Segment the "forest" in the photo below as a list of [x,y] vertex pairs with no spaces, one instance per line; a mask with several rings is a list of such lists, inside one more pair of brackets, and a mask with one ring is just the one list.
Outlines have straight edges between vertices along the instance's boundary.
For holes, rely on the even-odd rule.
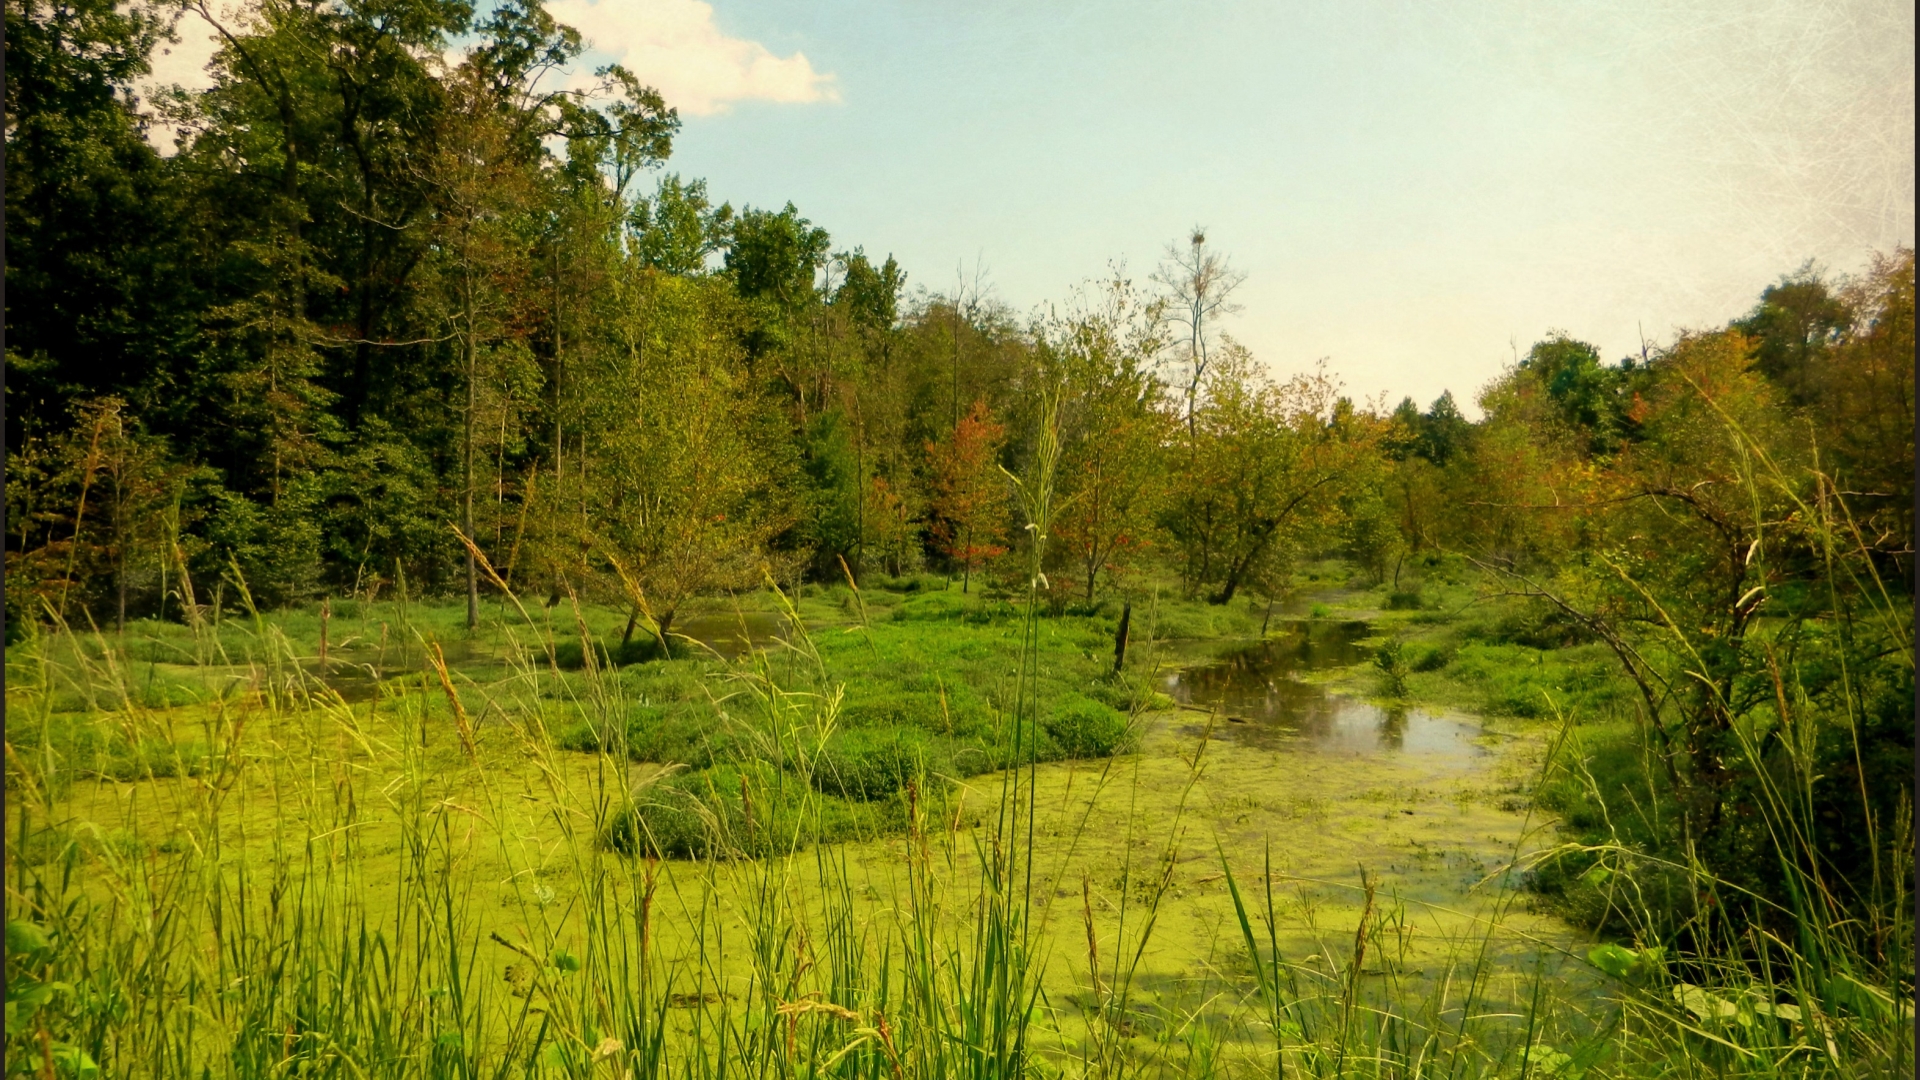
[[[1202,227],[1174,239],[1151,267],[1110,266],[1034,312],[828,233],[794,207],[739,206],[670,166],[681,118],[640,73],[606,66],[587,89],[554,90],[585,46],[535,0],[251,0],[230,12],[188,2],[221,36],[210,90],[136,93],[175,11],[90,0],[19,0],[6,5],[7,1074],[45,1076],[1135,1076],[1894,1076],[1912,1072],[1914,252],[1896,248],[1846,271],[1790,266],[1744,310],[1616,357],[1549,330],[1471,400],[1354,400],[1331,367],[1255,356],[1228,332],[1243,277]],[[1307,944],[1317,908],[1274,865],[1324,807],[1251,841],[1245,814],[1276,811],[1286,757],[1236,782],[1252,810],[1224,810],[1238,707],[1183,699],[1168,674],[1256,642],[1336,650],[1317,684],[1387,711],[1479,716],[1503,736],[1477,814],[1508,832],[1487,911],[1414,940],[1410,910],[1369,866],[1327,909],[1335,944]],[[1217,913],[1205,991],[1155,981],[1189,921],[1183,903]],[[1336,803],[1384,782],[1338,772]],[[1171,732],[1213,707],[1196,743]]]

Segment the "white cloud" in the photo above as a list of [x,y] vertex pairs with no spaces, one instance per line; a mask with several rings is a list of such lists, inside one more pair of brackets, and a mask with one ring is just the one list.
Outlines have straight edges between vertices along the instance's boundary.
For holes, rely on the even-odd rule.
[[[803,52],[781,58],[756,41],[728,36],[715,23],[712,5],[694,0],[556,0],[547,6],[557,19],[580,30],[590,48],[628,67],[643,83],[655,86],[683,115],[704,116],[725,112],[733,103],[745,101],[788,103],[839,102],[834,74],[817,72]],[[219,46],[217,31],[196,11],[184,10],[175,25],[178,42],[160,44],[152,56],[152,72],[135,90],[149,100],[159,88],[176,84],[193,91],[209,89],[214,82],[207,69]],[[149,127],[149,140],[165,154],[173,151],[176,129],[157,120]],[[222,19],[238,18],[238,11],[215,9]]]
[[591,49],[608,55],[661,92],[667,103],[685,115],[704,116],[724,112],[735,102],[764,101],[783,103],[839,102],[834,74],[817,72],[803,52],[780,58],[759,42],[727,36],[715,23],[712,5],[694,0],[556,0],[547,6],[553,17],[580,30]]

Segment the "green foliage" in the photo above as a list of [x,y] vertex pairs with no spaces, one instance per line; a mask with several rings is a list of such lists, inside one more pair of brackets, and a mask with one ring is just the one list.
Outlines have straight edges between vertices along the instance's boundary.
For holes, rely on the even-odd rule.
[[730,205],[712,206],[708,198],[706,182],[700,178],[684,183],[677,173],[661,178],[655,196],[635,200],[629,219],[629,226],[636,235],[635,255],[644,265],[672,274],[690,275],[705,272],[713,256],[724,250],[731,231],[733,213]]
[[1518,369],[1534,380],[1543,390],[1561,424],[1583,435],[1587,448],[1596,453],[1612,452],[1636,425],[1626,412],[1635,371],[1630,360],[1612,368],[1602,363],[1594,346],[1560,335],[1535,344]]
[[1373,663],[1380,677],[1382,693],[1390,698],[1404,698],[1407,694],[1407,678],[1410,668],[1403,642],[1396,638],[1390,638],[1375,649]]
[[857,248],[852,252],[837,256],[843,275],[841,283],[834,293],[832,301],[835,308],[844,311],[853,324],[871,331],[884,331],[892,329],[899,317],[899,302],[907,277],[890,254],[881,267],[875,268],[861,249]]
[[814,295],[814,275],[826,260],[830,242],[826,230],[815,227],[789,203],[779,212],[748,208],[742,211],[733,225],[730,244],[726,252],[726,267],[743,298],[766,300],[789,312],[808,302]]
[[[1263,605],[1309,574],[1313,620],[1378,606],[1384,644],[1344,677],[1514,720],[1554,721],[1562,749],[1535,795],[1571,842],[1531,867],[1530,885],[1559,911],[1614,938],[1586,953],[1595,972],[1624,986],[1641,1065],[1678,1046],[1716,1073],[1764,1062],[1903,1063],[1872,1025],[1904,1024],[1911,961],[1913,257],[1902,248],[1848,279],[1804,267],[1768,288],[1747,317],[1613,362],[1563,333],[1541,340],[1479,399],[1485,419],[1469,423],[1451,394],[1383,416],[1355,406],[1327,372],[1272,385],[1247,350],[1207,330],[1237,280],[1198,234],[1166,297],[1135,295],[1122,274],[1029,326],[972,290],[908,297],[900,264],[841,250],[795,207],[738,212],[678,175],[637,196],[637,175],[667,160],[679,121],[660,94],[615,65],[592,90],[546,88],[586,43],[532,0],[243,4],[213,60],[211,89],[134,100],[164,26],[141,5],[25,0],[7,6],[8,686],[9,766],[51,807],[86,780],[188,791],[215,818],[241,728],[262,710],[376,755],[388,745],[362,736],[394,699],[416,710],[391,745],[452,752],[456,710],[425,661],[445,653],[482,731],[551,731],[561,748],[663,766],[592,828],[616,851],[725,859],[909,829],[955,780],[1014,764],[1125,752],[1132,705],[1165,701],[1107,673],[1118,602],[1155,639],[1253,638],[1268,626]],[[218,1059],[236,1075],[302,1074],[404,1060],[435,1074],[477,1075],[463,975],[390,1013],[327,1026],[318,991],[291,1007],[258,975],[266,943],[289,986],[397,987],[398,972],[317,965],[354,941],[337,913],[221,939],[219,979],[195,967],[191,1015],[241,1031]],[[64,921],[79,860],[143,854],[137,840],[56,826],[31,834],[9,887],[9,1063],[69,1077],[129,1072],[110,1036],[128,986],[59,977],[164,920]],[[750,671],[663,646],[703,603],[812,578],[791,594],[832,626]],[[1352,1072],[1305,1029],[1334,1015],[1302,1002],[1232,887],[1280,1066]],[[790,1063],[821,1074],[906,1075],[883,1024],[807,1058],[793,1011],[744,1022],[748,1041],[786,1025]],[[992,1076],[1038,1067],[1023,1049],[986,1049],[980,1031],[1026,1032],[1020,990],[927,1041]],[[593,979],[606,936],[588,948],[543,941],[518,992],[545,1028],[578,1020],[545,981]],[[222,917],[279,919],[290,878],[264,879],[211,828],[207,880],[248,888],[210,900]],[[616,1037],[584,1026],[501,1067],[662,1074],[598,1053],[646,1026],[628,1014]],[[1569,1077],[1601,1068],[1582,1048],[1528,1036],[1495,1060],[1452,1058],[1446,1071]],[[1011,893],[982,885],[981,940],[1026,940]],[[512,634],[481,626],[505,586],[534,596]],[[1182,386],[1164,381],[1169,303],[1185,309]],[[187,1076],[210,1035],[133,1070]],[[144,106],[185,132],[174,156],[150,148]],[[416,970],[471,971],[448,933]],[[1026,961],[1004,950],[990,985],[1026,987]],[[1338,1011],[1344,1032],[1358,1013],[1357,958]],[[359,936],[391,951],[441,930]],[[317,597],[357,598],[332,605],[323,650]],[[425,889],[425,862],[388,877]],[[917,572],[933,556],[961,585]],[[411,909],[454,911],[451,890]],[[470,610],[429,602],[468,588]],[[965,996],[928,978],[915,994]],[[115,893],[159,906],[171,891]]]
[[860,458],[845,416],[836,409],[818,414],[805,434],[803,445],[803,470],[808,482],[806,517],[801,532],[807,545],[814,551],[815,572],[831,581],[843,557],[850,565],[857,560],[857,549],[863,540],[861,494],[866,478],[862,475]]
[[676,858],[751,857],[792,850],[798,836],[801,844],[841,842],[897,829],[905,814],[899,800],[857,803],[822,794],[799,800],[787,790],[798,782],[782,770],[761,762],[728,763],[674,775],[640,790],[630,804],[609,817],[603,840],[614,851]]
[[1121,751],[1127,744],[1130,733],[1127,718],[1108,704],[1077,696],[1069,696],[1055,701],[1042,715],[1041,724],[1054,745],[1063,756],[1074,758],[1094,758],[1110,756]]
[[908,784],[937,774],[956,775],[952,747],[922,726],[863,726],[834,732],[811,763],[811,781],[818,791],[858,801],[870,801],[891,796],[904,790]]

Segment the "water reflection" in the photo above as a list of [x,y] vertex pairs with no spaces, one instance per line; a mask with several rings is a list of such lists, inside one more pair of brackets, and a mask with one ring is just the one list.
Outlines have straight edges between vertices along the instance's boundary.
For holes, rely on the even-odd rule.
[[786,621],[784,615],[774,612],[744,611],[693,615],[677,621],[672,628],[673,637],[690,639],[728,659],[736,658],[751,650],[769,645],[784,636]]
[[1178,723],[1195,735],[1208,723],[1200,710],[1216,713],[1215,737],[1269,749],[1292,747],[1342,754],[1412,754],[1465,760],[1486,753],[1474,740],[1479,733],[1477,726],[1422,710],[1400,706],[1385,708],[1358,699],[1336,695],[1298,678],[1301,673],[1351,665],[1364,659],[1365,650],[1356,643],[1368,634],[1367,624],[1302,621],[1278,636],[1210,663],[1168,675],[1165,690],[1179,703],[1199,708],[1183,712]]

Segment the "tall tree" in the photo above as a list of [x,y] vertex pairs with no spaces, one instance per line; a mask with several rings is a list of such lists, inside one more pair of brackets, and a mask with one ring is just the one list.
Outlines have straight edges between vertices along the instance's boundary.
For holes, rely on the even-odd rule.
[[1209,246],[1205,228],[1196,226],[1191,230],[1186,247],[1169,243],[1163,263],[1153,278],[1167,290],[1166,316],[1178,329],[1172,344],[1182,353],[1187,372],[1184,382],[1185,412],[1190,442],[1197,438],[1198,396],[1206,380],[1211,362],[1212,324],[1215,319],[1241,310],[1231,298],[1245,279],[1245,274],[1232,269],[1227,258]]
[[148,71],[150,52],[165,30],[155,10],[103,0],[23,0],[5,5],[6,113],[5,219],[8,446],[17,449],[30,432],[50,433],[69,422],[74,404],[96,395],[117,394],[138,411],[155,411],[179,393],[189,362],[196,298],[184,266],[190,262],[183,234],[184,217],[171,171],[149,144],[131,83]]

